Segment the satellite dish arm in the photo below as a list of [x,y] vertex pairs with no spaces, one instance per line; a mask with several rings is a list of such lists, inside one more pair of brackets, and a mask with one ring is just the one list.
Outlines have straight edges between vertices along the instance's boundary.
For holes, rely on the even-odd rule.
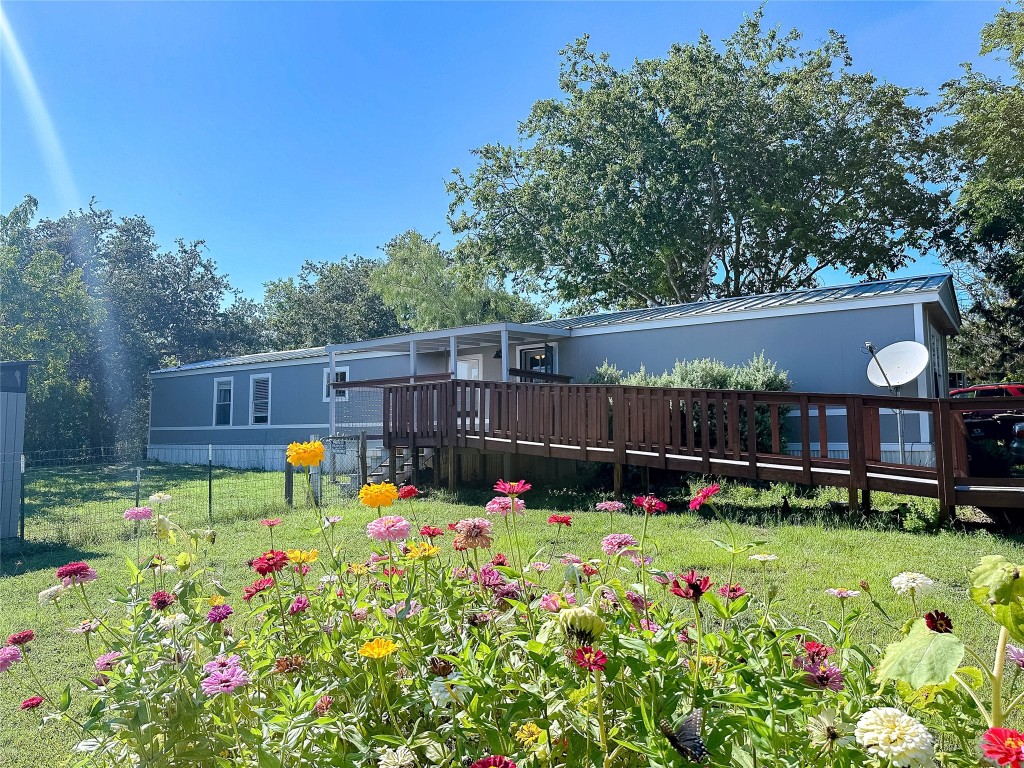
[[877,357],[874,345],[870,341],[865,342],[865,346],[878,368],[890,391],[893,392],[894,388],[889,379],[885,371]]

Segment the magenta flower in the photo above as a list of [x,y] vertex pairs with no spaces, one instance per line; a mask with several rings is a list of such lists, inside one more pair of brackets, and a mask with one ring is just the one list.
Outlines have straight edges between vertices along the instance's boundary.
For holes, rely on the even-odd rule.
[[[691,569],[688,573],[673,581],[670,590],[671,593],[681,598],[693,601],[695,603],[699,602],[701,596],[709,591],[713,584],[710,578],[706,576],[701,577],[695,570]],[[683,582],[681,586],[680,580]]]
[[0,673],[8,671],[15,663],[22,661],[23,657],[19,648],[15,646],[4,646],[0,648]]
[[209,674],[222,671],[231,668],[236,668],[240,666],[241,661],[239,656],[234,654],[229,656],[221,655],[216,656],[216,658],[206,663],[203,667],[204,671]]
[[300,594],[294,599],[289,608],[289,612],[292,616],[303,612],[308,609],[310,604],[308,598],[304,595]]
[[[513,498],[506,496],[500,496],[494,498],[485,505],[485,509],[488,514],[506,516],[513,510]],[[524,515],[525,506],[524,502],[518,498],[514,498],[514,504],[515,514],[520,515]]]
[[18,708],[21,710],[30,710],[35,709],[44,703],[44,699],[39,696],[33,696],[22,701]]
[[576,555],[572,553],[564,553],[560,558],[560,563],[564,565],[581,565],[583,561]]
[[691,500],[689,504],[689,509],[694,512],[701,507],[710,497],[720,492],[722,488],[717,482],[705,488],[700,490]]
[[56,575],[57,579],[66,587],[95,581],[98,577],[97,572],[86,563],[82,561],[76,561],[57,568]]
[[380,541],[401,542],[408,538],[411,530],[411,524],[402,516],[385,516],[370,522],[367,526],[367,534],[369,538]]
[[721,596],[730,600],[734,600],[747,594],[747,592],[740,584],[735,583],[731,585],[724,585],[717,590]]
[[246,685],[250,682],[247,673],[239,666],[225,668],[211,673],[201,682],[201,688],[206,695],[212,696],[223,693],[231,694],[237,689]]
[[626,505],[618,501],[610,500],[598,503],[595,507],[597,511],[602,511],[611,513],[620,511],[624,509]]
[[653,495],[635,496],[632,503],[643,510],[645,514],[650,515],[660,512],[667,511],[668,507],[666,503]]
[[808,685],[826,690],[840,691],[843,687],[843,676],[841,670],[835,666],[827,663],[823,663],[816,666],[809,664],[805,667],[806,674],[805,681]]
[[148,507],[133,507],[128,509],[124,513],[124,519],[127,521],[142,521],[151,519],[153,515],[153,510]]
[[233,609],[229,605],[223,604],[211,608],[207,615],[207,619],[209,623],[219,624],[229,617],[233,613]]
[[508,495],[518,495],[530,490],[533,486],[522,479],[513,483],[499,479],[493,488],[496,492]]
[[549,563],[541,561],[537,561],[530,564],[530,568],[537,572],[545,572],[549,571],[551,567]]
[[618,534],[610,534],[602,539],[601,548],[608,557],[619,556],[632,549],[639,546],[638,542],[632,535],[620,533]]
[[403,613],[405,614],[404,618],[411,618],[421,612],[423,607],[419,602],[414,599],[397,603],[383,610],[383,613],[390,618],[400,618]]
[[544,595],[539,602],[540,607],[544,610],[551,612],[558,612],[561,606],[561,602],[558,593],[550,593]]
[[641,612],[643,611],[651,605],[650,601],[645,600],[641,594],[631,590],[630,591],[626,591],[625,596],[627,600],[636,611]]
[[120,661],[123,655],[121,652],[113,651],[101,655],[96,659],[94,663],[96,670],[103,672],[112,670],[115,665]]

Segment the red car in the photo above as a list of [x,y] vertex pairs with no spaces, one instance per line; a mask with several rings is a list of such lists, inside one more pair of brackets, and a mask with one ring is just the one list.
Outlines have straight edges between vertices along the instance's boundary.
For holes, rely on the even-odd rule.
[[1010,439],[1014,425],[1024,421],[1024,383],[1003,383],[978,385],[950,390],[950,398],[1020,398],[1001,408],[996,404],[987,404],[977,410],[963,412],[963,416],[970,435],[975,438]]

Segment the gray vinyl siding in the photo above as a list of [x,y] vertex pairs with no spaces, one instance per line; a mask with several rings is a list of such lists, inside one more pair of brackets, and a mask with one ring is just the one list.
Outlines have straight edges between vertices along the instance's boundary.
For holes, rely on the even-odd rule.
[[[728,364],[740,364],[761,353],[787,371],[796,391],[879,394],[866,377],[867,356],[863,343],[869,340],[880,348],[897,341],[915,339],[914,305],[870,308],[687,325],[669,328],[639,329],[572,337],[559,343],[559,372],[573,376],[577,382],[585,382],[605,360],[628,372],[637,371],[642,364],[649,372],[660,373],[671,368],[677,360],[716,358]],[[905,396],[917,395],[917,391],[904,391]]]

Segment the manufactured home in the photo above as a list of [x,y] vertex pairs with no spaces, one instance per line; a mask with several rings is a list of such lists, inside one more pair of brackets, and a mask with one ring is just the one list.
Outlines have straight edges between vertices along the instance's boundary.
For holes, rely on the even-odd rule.
[[[866,341],[879,348],[898,341],[915,340],[929,349],[928,369],[901,391],[902,396],[935,398],[948,394],[947,338],[958,332],[961,320],[950,275],[931,275],[562,318],[532,323],[496,323],[408,334],[350,343],[197,362],[152,372],[149,458],[176,463],[206,463],[209,446],[216,446],[217,464],[272,469],[283,467],[282,445],[316,436],[364,434],[371,442],[378,439],[382,420],[380,391],[359,382],[405,381],[432,376],[495,381],[568,382],[585,383],[606,360],[623,371],[662,372],[679,360],[712,358],[738,365],[762,353],[788,374],[796,392],[881,394],[867,379]],[[913,460],[927,463],[931,450],[928,422],[915,418],[906,425],[904,438]],[[882,453],[896,451],[894,425],[882,417]],[[843,451],[838,423],[827,450]]]

